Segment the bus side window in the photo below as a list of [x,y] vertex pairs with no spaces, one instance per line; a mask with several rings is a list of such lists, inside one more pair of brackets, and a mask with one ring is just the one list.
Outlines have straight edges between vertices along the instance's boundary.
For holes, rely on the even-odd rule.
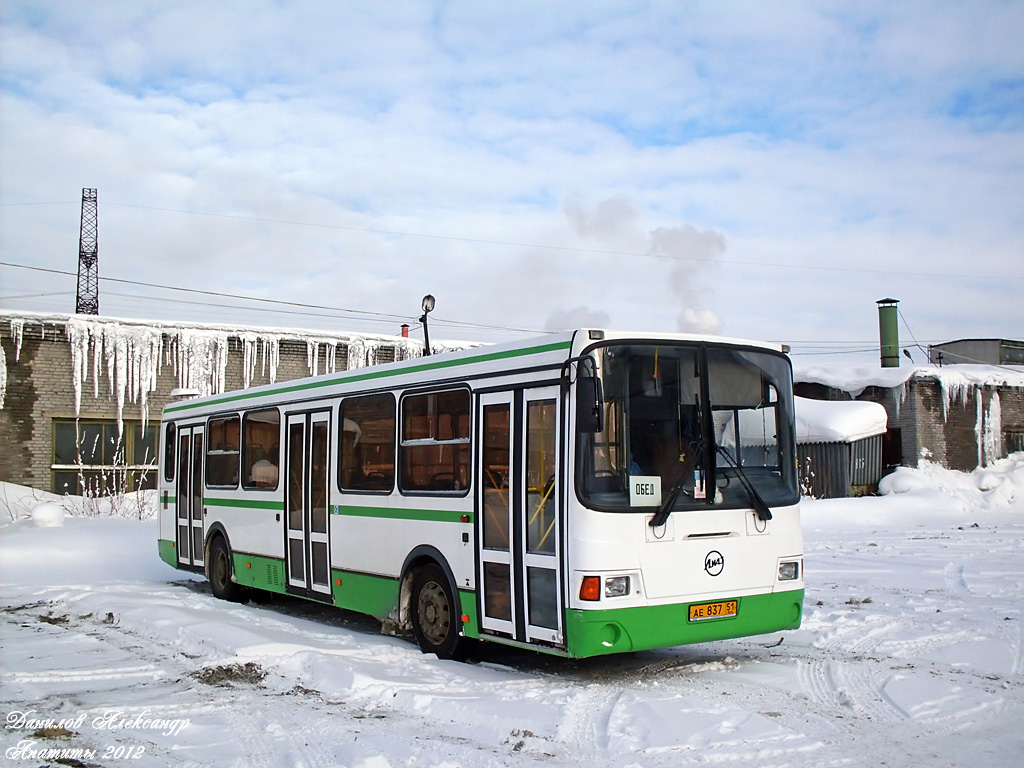
[[402,399],[402,435],[400,449],[400,474],[399,487],[404,492],[445,492],[464,493],[469,487],[470,423],[470,394],[468,390],[460,389],[433,393],[410,395]]
[[245,488],[276,489],[278,484],[280,460],[280,413],[276,408],[246,413],[243,420],[242,463],[242,483]]
[[394,394],[384,393],[347,399],[342,402],[339,414],[340,433],[339,470],[339,483],[342,490],[390,493],[394,486],[395,466],[396,404]]
[[165,430],[164,457],[164,477],[165,481],[173,481],[174,477],[175,463],[176,435],[176,424],[172,422],[166,425]]
[[210,419],[207,427],[206,486],[237,487],[239,475],[240,439],[240,419],[236,414],[228,417]]

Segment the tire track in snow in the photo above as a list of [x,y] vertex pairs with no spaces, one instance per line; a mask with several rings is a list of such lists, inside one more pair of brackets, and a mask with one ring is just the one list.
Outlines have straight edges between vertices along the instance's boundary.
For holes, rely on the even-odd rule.
[[965,563],[954,561],[947,564],[943,571],[943,576],[946,587],[954,594],[964,598],[969,597],[971,593],[965,578]]
[[[366,702],[352,703],[335,695],[330,702],[317,691],[301,687],[291,674],[269,669],[264,687],[207,685],[196,679],[199,671],[240,661],[223,655],[217,642],[186,642],[188,652],[182,652],[180,635],[121,621],[122,617],[110,612],[105,618],[73,609],[93,602],[99,591],[64,589],[44,604],[52,615],[60,614],[60,622],[38,624],[57,635],[89,637],[132,658],[132,669],[150,666],[163,673],[159,680],[126,679],[127,688],[77,698],[75,703],[91,717],[114,708],[136,713],[143,708],[150,716],[191,718],[187,744],[167,748],[167,742],[146,741],[137,733],[122,733],[109,740],[126,745],[145,744],[147,751],[138,768],[169,765],[232,764],[262,766],[374,765],[381,755],[405,751],[409,765],[414,763],[425,735],[449,744],[453,765],[496,765],[547,764],[563,747],[529,735],[499,743],[464,737],[465,728],[459,723],[384,705],[368,716]],[[185,594],[178,599],[172,593],[168,605],[191,613],[188,623],[193,626],[223,620],[225,613],[235,616],[248,614],[245,606],[230,606],[200,594]],[[261,613],[248,622],[273,632],[285,629],[299,644],[312,637],[338,642],[345,638],[292,626]],[[380,647],[364,648],[357,634],[354,647],[344,653],[365,660],[380,655]],[[59,692],[36,703],[54,713],[66,705],[66,694]],[[10,622],[40,623],[30,611],[15,610]],[[378,719],[388,719],[386,737],[373,724]],[[283,705],[282,698],[299,696],[300,706]],[[129,589],[123,593],[129,606],[138,595]],[[330,736],[325,738],[322,727],[326,719],[332,722]],[[392,684],[380,683],[384,690],[399,690]],[[30,607],[38,614],[39,604]]]

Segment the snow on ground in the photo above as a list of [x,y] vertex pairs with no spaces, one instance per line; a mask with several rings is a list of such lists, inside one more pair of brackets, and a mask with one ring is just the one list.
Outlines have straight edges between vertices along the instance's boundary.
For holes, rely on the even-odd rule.
[[488,645],[469,663],[444,662],[423,654],[407,639],[383,636],[373,620],[300,601],[280,598],[239,605],[214,600],[205,581],[169,568],[156,557],[156,522],[111,516],[64,516],[63,525],[38,525],[24,515],[43,495],[17,500],[10,487],[0,489],[0,517],[7,499],[20,518],[0,529],[0,691],[6,722],[1,748],[9,765],[63,764],[162,766],[347,766],[353,768],[537,765],[640,766],[1017,766],[1024,751],[1024,453],[970,475],[929,466],[901,470],[886,480],[884,497],[805,502],[807,596],[802,629],[765,636],[573,662]]

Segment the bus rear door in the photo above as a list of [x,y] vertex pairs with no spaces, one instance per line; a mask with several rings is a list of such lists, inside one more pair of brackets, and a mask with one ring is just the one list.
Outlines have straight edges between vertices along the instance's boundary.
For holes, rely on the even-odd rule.
[[330,596],[330,561],[328,531],[328,508],[330,433],[330,411],[293,414],[287,416],[286,484],[286,553],[289,590],[311,597],[325,598]]
[[200,568],[204,565],[204,508],[203,504],[204,426],[179,427],[178,440],[176,483],[176,521],[177,529],[176,546],[179,567]]

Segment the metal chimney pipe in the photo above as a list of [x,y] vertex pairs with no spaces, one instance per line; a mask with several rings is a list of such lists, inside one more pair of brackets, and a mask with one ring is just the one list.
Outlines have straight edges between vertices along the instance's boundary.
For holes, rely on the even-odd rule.
[[900,366],[900,358],[898,328],[898,300],[889,298],[876,301],[878,307],[880,351],[881,367],[887,368]]

